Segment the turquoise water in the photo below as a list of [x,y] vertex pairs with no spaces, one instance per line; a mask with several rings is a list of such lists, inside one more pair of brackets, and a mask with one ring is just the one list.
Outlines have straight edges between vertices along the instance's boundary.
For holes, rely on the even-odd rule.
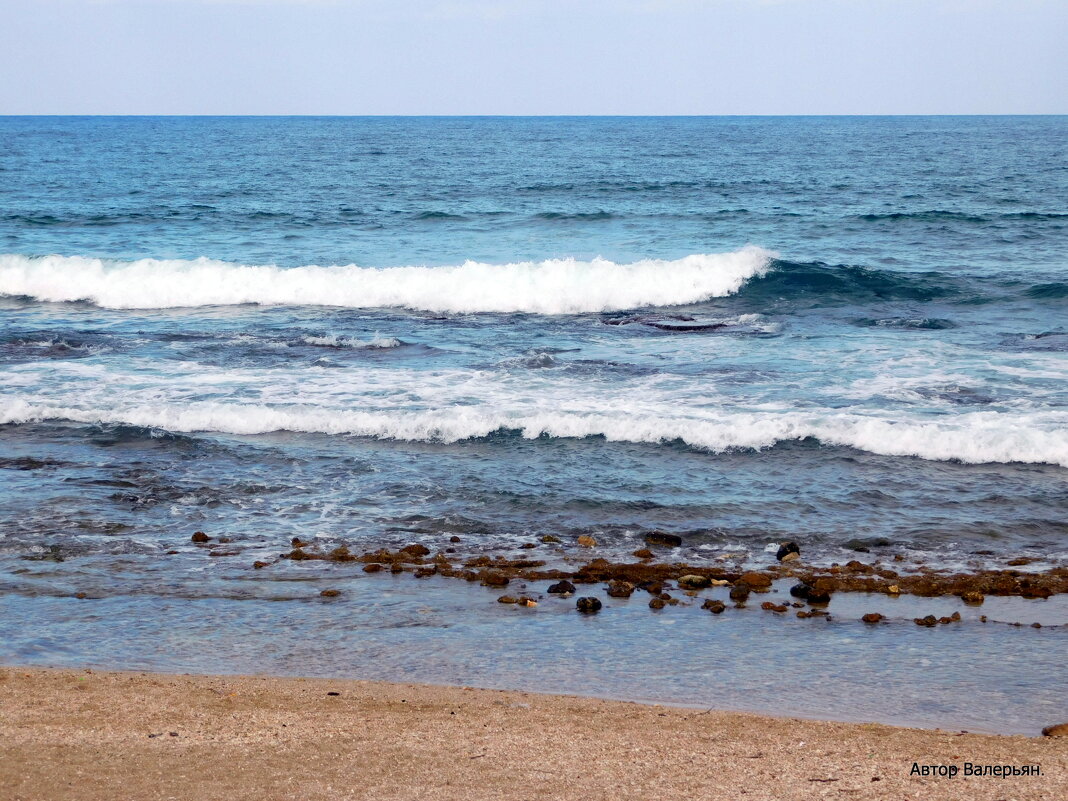
[[[684,537],[676,558],[695,562],[733,553],[759,565],[769,543],[789,536],[817,563],[856,558],[847,541],[871,539],[870,560],[900,553],[934,567],[995,566],[1016,555],[1036,558],[1033,569],[1068,563],[1068,117],[914,118],[1,118],[0,138],[0,603],[16,604],[22,626],[7,630],[0,658],[96,662],[135,658],[103,635],[183,586],[214,608],[287,586],[279,571],[250,571],[252,559],[274,557],[291,536],[368,547],[423,541],[436,551],[454,533],[471,546],[503,554],[542,534],[595,536],[601,556],[625,556],[655,527]],[[111,600],[106,624],[81,643],[51,638],[55,601],[80,591]],[[232,539],[241,559],[207,560],[187,542],[197,528]],[[1064,629],[1014,632],[1039,665]],[[959,647],[992,672],[1008,671],[980,640],[961,634]],[[1031,699],[1065,680],[1055,666],[1024,682]],[[1020,693],[1008,693],[1022,731],[1042,717]],[[667,680],[660,697],[681,702],[696,696],[690,683]],[[155,667],[216,664],[185,649]],[[973,722],[976,704],[963,691],[944,702]],[[500,611],[475,604],[473,614],[491,629]],[[96,614],[70,599],[61,615]],[[220,630],[237,636],[246,623],[237,615]],[[622,682],[619,695],[642,696],[640,684]],[[638,649],[623,673],[650,664]],[[579,670],[567,689],[596,685]],[[298,659],[277,669],[312,670]]]

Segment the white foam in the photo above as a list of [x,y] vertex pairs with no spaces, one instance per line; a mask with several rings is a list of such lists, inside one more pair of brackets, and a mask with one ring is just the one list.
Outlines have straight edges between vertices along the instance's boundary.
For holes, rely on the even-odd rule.
[[121,404],[112,406],[76,406],[34,402],[24,397],[0,403],[0,424],[63,420],[86,423],[118,423],[183,432],[214,432],[247,435],[284,431],[307,432],[404,440],[453,442],[487,435],[502,429],[518,431],[524,438],[551,437],[578,438],[601,436],[608,440],[642,443],[682,442],[714,452],[736,449],[763,449],[782,442],[813,438],[829,445],[847,446],[877,454],[974,463],[1045,463],[1068,467],[1068,412],[1023,413],[979,412],[935,420],[892,418],[826,410],[821,413],[804,411],[759,412],[720,410],[680,412],[666,405],[586,411],[526,408],[510,410],[494,406],[479,406],[426,409],[352,410],[309,405],[210,402]]
[[301,343],[314,346],[336,348],[373,349],[389,349],[399,347],[405,343],[395,337],[381,337],[376,334],[372,339],[364,341],[341,335],[328,334],[320,336],[308,335],[299,338]]
[[110,309],[140,309],[248,304],[333,306],[355,308],[398,307],[438,312],[521,312],[541,314],[574,314],[688,304],[736,293],[748,280],[767,271],[773,253],[751,245],[731,253],[691,255],[672,261],[652,259],[622,265],[600,258],[589,261],[565,259],[495,265],[469,261],[459,266],[370,268],[353,265],[289,267],[240,265],[202,258],[195,260],[146,260],[119,262],[74,256],[27,257],[18,255],[0,255],[0,295],[26,296],[45,302],[87,301]]

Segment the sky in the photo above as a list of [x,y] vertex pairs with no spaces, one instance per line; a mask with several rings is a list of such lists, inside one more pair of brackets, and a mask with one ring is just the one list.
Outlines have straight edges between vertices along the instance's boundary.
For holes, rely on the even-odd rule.
[[471,114],[540,115],[901,114],[1068,113],[1068,0],[0,0],[0,114]]

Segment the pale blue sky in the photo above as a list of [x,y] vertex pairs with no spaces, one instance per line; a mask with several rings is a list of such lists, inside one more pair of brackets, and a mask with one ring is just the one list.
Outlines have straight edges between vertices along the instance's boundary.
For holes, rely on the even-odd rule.
[[1068,109],[1068,0],[392,0],[0,0],[0,113],[327,114],[740,114],[1067,113]]

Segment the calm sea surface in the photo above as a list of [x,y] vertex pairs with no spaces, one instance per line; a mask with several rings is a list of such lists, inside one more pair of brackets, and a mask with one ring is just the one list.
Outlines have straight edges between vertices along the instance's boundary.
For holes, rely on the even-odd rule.
[[[587,621],[548,601],[520,619],[488,590],[368,575],[338,565],[286,564],[253,572],[251,561],[276,557],[292,536],[361,549],[421,542],[438,551],[453,534],[488,553],[508,554],[547,533],[565,540],[557,558],[571,559],[576,535],[591,534],[609,559],[629,554],[653,528],[684,537],[673,559],[698,562],[729,554],[761,565],[769,543],[789,537],[817,564],[858,558],[892,558],[952,569],[1001,565],[1012,556],[1036,558],[1028,570],[1068,564],[1068,117],[755,118],[17,118],[0,118],[0,609],[0,661],[369,676],[509,685],[821,715],[1029,732],[1064,713],[1066,614],[1052,602],[1020,602],[1001,617],[1047,628],[879,626],[764,620],[758,612],[711,623],[707,614],[652,615],[636,598]],[[231,538],[238,557],[208,558],[188,541],[195,529]],[[798,676],[789,704],[765,685],[785,671]],[[337,603],[317,598],[325,586],[346,588]]]

